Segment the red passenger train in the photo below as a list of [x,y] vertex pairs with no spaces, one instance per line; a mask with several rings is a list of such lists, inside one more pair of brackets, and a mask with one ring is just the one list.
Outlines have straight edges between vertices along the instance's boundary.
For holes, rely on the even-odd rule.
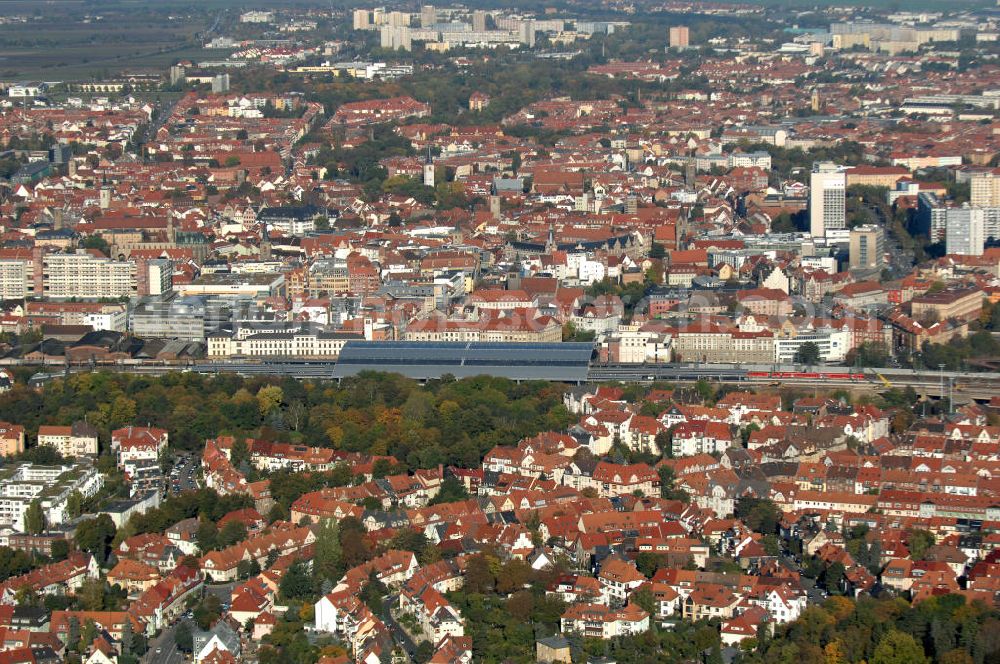
[[864,373],[815,372],[771,371],[747,371],[747,377],[753,379],[801,379],[851,381],[862,381],[866,379]]

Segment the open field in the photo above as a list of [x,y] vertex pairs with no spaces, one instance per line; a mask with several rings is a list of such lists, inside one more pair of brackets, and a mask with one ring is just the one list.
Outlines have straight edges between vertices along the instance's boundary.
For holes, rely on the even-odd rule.
[[164,68],[179,58],[219,57],[219,52],[202,50],[202,34],[220,18],[220,11],[179,8],[172,14],[168,4],[129,8],[113,3],[101,5],[98,12],[92,5],[75,2],[45,2],[40,13],[38,3],[24,3],[16,1],[2,4],[7,16],[27,16],[27,22],[0,25],[0,79],[78,80],[111,74],[121,69]]

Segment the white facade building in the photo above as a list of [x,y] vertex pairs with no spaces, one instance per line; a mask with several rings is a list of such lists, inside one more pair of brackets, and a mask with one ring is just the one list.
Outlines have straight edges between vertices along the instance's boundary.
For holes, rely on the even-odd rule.
[[809,200],[810,232],[813,237],[824,237],[828,231],[846,228],[846,176],[843,168],[830,162],[822,162],[814,164],[810,179],[810,196]]
[[949,209],[947,213],[945,230],[946,250],[948,254],[970,255],[979,256],[983,254],[985,241],[985,214],[983,209],[967,207]]
[[43,509],[46,525],[59,525],[67,520],[67,501],[72,493],[77,492],[85,499],[96,495],[103,485],[103,476],[87,462],[80,461],[72,465],[68,464],[47,466],[25,463],[5,467],[0,475],[0,527],[10,527],[19,532],[24,532],[24,515],[31,503],[37,499]]

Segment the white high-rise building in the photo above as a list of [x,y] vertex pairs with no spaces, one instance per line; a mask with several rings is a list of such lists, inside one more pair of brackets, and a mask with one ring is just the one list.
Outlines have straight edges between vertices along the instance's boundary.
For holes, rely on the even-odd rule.
[[387,15],[386,24],[393,27],[410,27],[411,14],[398,11],[392,11]]
[[535,25],[533,20],[527,19],[528,20],[523,20],[518,23],[518,33],[520,43],[533,48],[535,44]]
[[472,15],[472,20],[473,32],[485,32],[487,24],[486,18],[488,16],[484,10],[475,10]]
[[63,299],[75,298],[88,299],[129,297],[136,295],[136,264],[132,261],[119,261],[96,256],[85,250],[81,249],[72,254],[52,253],[44,255],[42,268],[43,284],[43,295],[48,298]]
[[368,30],[370,27],[370,19],[371,13],[366,9],[355,9],[353,13],[353,30]]
[[382,48],[395,50],[402,49],[406,51],[410,51],[412,47],[411,31],[409,27],[396,27],[389,25],[381,26],[380,37],[380,44]]
[[970,189],[970,204],[974,207],[993,207],[1000,206],[1000,177],[992,170],[973,172],[969,177]]
[[686,26],[673,26],[669,28],[669,47],[680,49],[687,48],[690,44],[690,37],[689,28]]
[[828,231],[846,229],[846,176],[843,168],[831,162],[816,162],[810,177],[810,194],[809,207],[811,236],[824,237]]
[[948,254],[969,255],[979,256],[984,253],[985,233],[985,215],[982,209],[965,206],[961,208],[948,209],[946,223],[946,250]]
[[435,7],[432,5],[422,5],[420,12],[420,27],[425,28],[429,28],[437,23],[437,16]]

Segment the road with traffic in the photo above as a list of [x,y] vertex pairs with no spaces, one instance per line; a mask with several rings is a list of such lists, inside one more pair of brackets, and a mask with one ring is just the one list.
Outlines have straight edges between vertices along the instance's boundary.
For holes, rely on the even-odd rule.
[[[186,661],[186,655],[177,648],[175,633],[180,621],[165,629],[154,639],[149,642],[149,649],[145,657],[146,664],[180,664]],[[193,623],[190,627],[194,628]]]

